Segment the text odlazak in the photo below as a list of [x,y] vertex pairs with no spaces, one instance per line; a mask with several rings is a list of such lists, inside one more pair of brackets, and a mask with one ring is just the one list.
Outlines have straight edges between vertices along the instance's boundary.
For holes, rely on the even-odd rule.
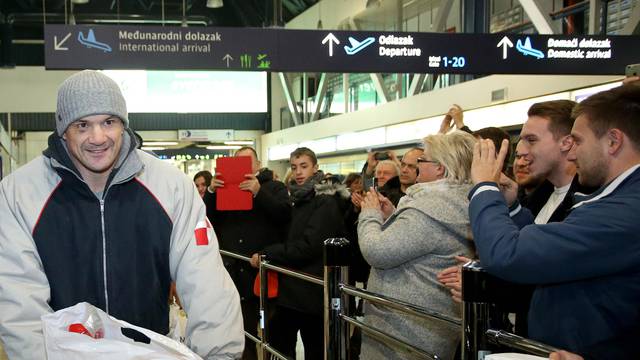
[[132,31],[120,30],[118,33],[120,40],[140,40],[163,41],[179,41],[183,40],[190,41],[204,41],[217,42],[222,41],[222,35],[218,32],[211,33],[196,31],[190,31],[184,32],[180,31],[158,32]]

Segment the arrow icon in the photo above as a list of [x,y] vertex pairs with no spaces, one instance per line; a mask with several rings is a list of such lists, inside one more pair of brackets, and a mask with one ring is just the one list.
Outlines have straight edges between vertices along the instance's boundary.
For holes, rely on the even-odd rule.
[[513,44],[507,36],[504,36],[501,40],[497,45],[498,48],[502,46],[504,48],[502,49],[503,53],[502,58],[505,59],[507,59],[507,53],[508,47],[512,47],[514,46]]
[[66,47],[62,47],[62,44],[66,42],[71,35],[71,33],[68,33],[59,43],[57,40],[57,36],[54,36],[54,50],[58,50],[65,51],[69,49]]
[[333,55],[333,45],[336,44],[336,45],[341,43],[340,42],[332,33],[330,33],[322,40],[322,44],[329,42],[329,56],[332,57]]
[[227,69],[229,66],[229,62],[233,60],[233,57],[230,56],[230,54],[226,54],[222,59],[224,61],[226,61]]

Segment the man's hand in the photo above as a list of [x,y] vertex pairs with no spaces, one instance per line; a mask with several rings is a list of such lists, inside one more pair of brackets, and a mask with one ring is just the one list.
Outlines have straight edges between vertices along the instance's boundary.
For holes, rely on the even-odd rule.
[[375,154],[377,153],[373,151],[369,151],[371,152],[368,152],[367,162],[366,175],[370,176],[374,174],[376,166],[377,166],[378,162],[379,161],[375,159]]
[[[640,76],[629,76],[631,77],[626,77],[623,81],[623,83],[624,85],[635,82],[640,81]],[[639,82],[638,84],[640,84]]]
[[460,130],[463,126],[464,128],[463,115],[463,110],[459,105],[455,104],[453,104],[451,108],[449,110],[447,114],[451,117],[454,123],[457,130]]
[[492,182],[499,183],[503,165],[508,149],[509,143],[507,139],[503,140],[499,154],[498,154],[496,158],[495,147],[492,141],[488,139],[481,139],[475,144],[474,149],[473,161],[471,168],[471,177],[474,184],[477,184],[483,182]]
[[351,196],[351,201],[358,212],[360,208],[363,198],[362,194],[361,194],[357,192],[353,192]]
[[216,172],[213,177],[211,182],[208,188],[210,192],[214,193],[217,188],[225,186],[224,185],[224,181],[217,178],[222,174]]
[[397,157],[394,151],[390,150],[385,152],[388,154],[390,160],[394,162],[400,167],[400,162]]
[[453,300],[459,303],[462,303],[461,292],[462,281],[461,278],[461,265],[462,265],[472,260],[463,256],[455,256],[455,258],[459,263],[459,265],[453,266],[445,269],[437,274],[437,278],[443,285],[449,289],[452,295]]
[[247,180],[244,181],[239,184],[239,188],[242,190],[249,191],[253,194],[254,198],[256,196],[260,189],[260,184],[258,180],[254,174],[246,174],[245,177]]
[[463,111],[461,107],[457,104],[453,104],[452,106],[445,115],[443,119],[438,134],[446,134],[454,128],[454,127],[459,130],[464,127],[463,116]]
[[503,173],[501,173],[500,178],[498,185],[506,201],[508,206],[510,206],[517,200],[518,190],[518,186],[516,182],[511,179]]
[[563,351],[554,352],[550,354],[549,359],[552,360],[584,360],[582,356],[568,352],[563,350]]
[[250,261],[250,265],[255,268],[259,268],[260,262],[260,256],[258,253],[254,253],[251,257]]
[[393,204],[389,199],[384,196],[380,194],[378,194],[378,199],[380,203],[381,208],[380,208],[383,214],[383,218],[384,220],[388,219],[395,210],[395,206]]
[[447,113],[444,117],[441,123],[440,130],[439,128],[438,134],[446,134],[452,129],[454,125],[452,125],[452,117]]
[[461,279],[460,266],[453,266],[443,270],[437,274],[437,278],[440,283],[449,289],[452,295],[453,300],[461,304]]
[[371,188],[364,198],[361,203],[361,209],[372,209],[381,210],[381,205],[378,196],[379,196],[377,192],[372,188]]

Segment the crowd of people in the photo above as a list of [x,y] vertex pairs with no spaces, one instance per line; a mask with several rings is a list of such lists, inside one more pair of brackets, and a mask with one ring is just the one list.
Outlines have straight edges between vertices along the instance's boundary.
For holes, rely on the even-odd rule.
[[[555,360],[631,358],[639,354],[635,348],[640,320],[640,242],[636,241],[640,228],[636,206],[640,205],[640,86],[631,83],[596,94],[578,104],[564,99],[533,104],[516,142],[512,147],[509,134],[495,127],[473,131],[464,125],[462,108],[454,104],[444,118],[439,133],[425,137],[419,147],[411,148],[399,157],[392,151],[370,151],[361,174],[349,174],[344,181],[320,170],[315,152],[303,146],[290,153],[290,172],[283,183],[261,163],[255,149],[243,146],[234,156],[251,158],[251,171],[238,186],[253,195],[251,210],[226,211],[215,208],[219,190],[225,187],[224,174],[200,172],[191,181],[173,167],[136,148],[137,141],[129,126],[126,105],[116,84],[101,73],[86,70],[68,78],[59,89],[55,131],[44,154],[12,174],[0,183],[0,336],[10,358],[45,358],[40,316],[86,300],[117,318],[167,334],[168,308],[166,298],[172,283],[188,318],[185,343],[206,359],[259,359],[255,346],[243,337],[243,329],[257,337],[260,322],[259,299],[254,290],[261,260],[322,277],[324,239],[345,237],[351,242],[351,282],[361,282],[368,290],[454,317],[461,317],[461,264],[475,258],[493,276],[528,286],[528,293],[515,299],[522,310],[515,316],[515,327],[523,335],[564,350],[550,355]],[[318,285],[278,274],[276,296],[269,299],[269,345],[294,359],[298,332],[303,340],[305,360],[324,358],[323,292]],[[461,331],[367,302],[353,305],[355,315],[364,317],[364,323],[444,359],[456,359]],[[413,359],[411,355],[365,334],[356,333],[352,339],[352,355],[365,359]],[[220,255],[218,248],[251,258],[248,262]],[[515,151],[511,167],[509,163],[511,149]]]
[[[341,185],[318,169],[317,160],[311,149],[301,148],[292,153],[289,180],[285,183],[293,209],[285,241],[269,246],[256,246],[252,264],[257,267],[260,253],[275,263],[320,276],[321,245],[324,238],[346,236],[353,245],[351,269],[352,281],[362,282],[369,290],[455,317],[460,317],[461,288],[460,265],[475,258],[494,276],[529,286],[513,300],[517,311],[514,328],[520,334],[582,355],[563,352],[553,354],[553,358],[613,358],[631,351],[628,333],[637,334],[637,277],[633,269],[639,249],[633,244],[634,212],[612,208],[613,204],[634,204],[632,192],[626,192],[638,163],[634,122],[640,119],[640,86],[626,85],[595,95],[580,104],[564,99],[533,104],[516,142],[511,147],[509,134],[495,127],[473,131],[464,125],[462,108],[454,104],[444,118],[439,134],[426,137],[421,147],[409,149],[400,159],[393,151],[370,152],[361,174],[350,174]],[[321,335],[321,315],[320,288],[281,276],[282,298],[277,300],[271,336],[287,355],[293,355],[295,332],[300,330],[305,348],[305,358],[320,357]],[[455,358],[461,334],[436,323],[403,314],[369,303],[357,305],[356,315],[363,315],[365,323],[442,358]],[[412,358],[394,347],[364,334],[351,340],[362,359]],[[297,194],[304,194],[323,205],[315,205],[316,220]],[[601,349],[611,343],[622,349],[605,356]],[[515,150],[512,166],[507,162],[511,150]],[[586,211],[588,224],[579,216]],[[330,196],[322,203],[317,196]],[[287,320],[283,329],[280,314]],[[577,230],[575,221],[585,227]]]

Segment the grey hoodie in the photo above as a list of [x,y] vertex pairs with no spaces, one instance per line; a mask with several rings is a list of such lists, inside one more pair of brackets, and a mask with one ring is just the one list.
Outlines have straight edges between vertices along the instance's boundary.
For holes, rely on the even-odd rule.
[[[407,189],[407,194],[401,199],[397,209],[385,222],[380,211],[373,209],[363,209],[359,218],[358,233],[361,251],[364,257],[372,267],[368,282],[368,290],[408,302],[456,318],[460,318],[460,307],[453,302],[448,291],[437,281],[436,273],[456,263],[454,256],[460,254],[472,257],[473,251],[472,239],[468,215],[468,204],[467,195],[472,185],[459,185],[448,183],[445,179],[432,182],[416,184]],[[365,311],[365,323],[401,339],[443,359],[453,359],[461,330],[447,327],[438,321],[423,320],[375,305],[366,302]],[[373,360],[380,359],[413,359],[407,354],[380,343],[363,334],[361,359]]]

